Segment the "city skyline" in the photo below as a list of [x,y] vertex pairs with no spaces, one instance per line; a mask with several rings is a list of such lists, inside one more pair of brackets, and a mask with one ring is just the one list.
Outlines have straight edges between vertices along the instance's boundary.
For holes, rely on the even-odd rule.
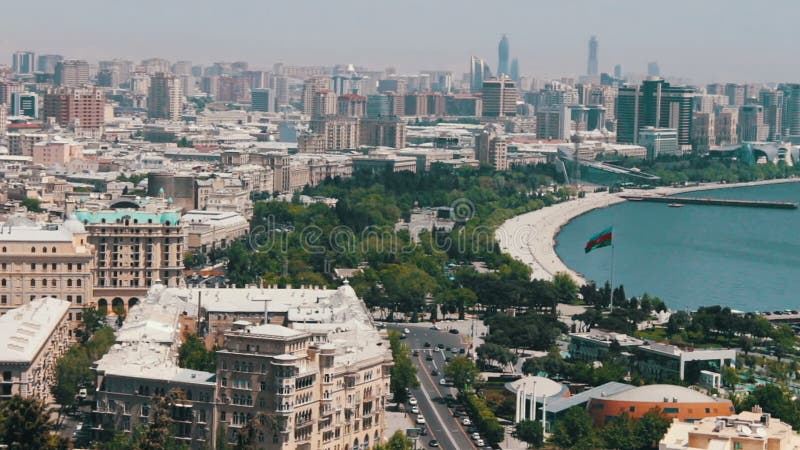
[[[587,15],[585,6],[597,6],[584,0],[567,5],[499,3],[497,11],[517,10],[515,14],[475,13],[483,5],[470,0],[456,4],[449,2],[431,4],[412,0],[407,8],[392,8],[392,20],[374,20],[386,16],[387,6],[358,0],[344,0],[335,4],[318,3],[310,12],[306,5],[283,4],[279,9],[248,0],[232,11],[204,6],[204,2],[158,4],[152,0],[115,6],[115,15],[109,18],[84,12],[101,11],[107,6],[97,0],[83,0],[67,5],[47,0],[36,16],[37,32],[31,34],[29,21],[10,21],[0,41],[0,61],[10,65],[13,51],[30,49],[38,54],[52,53],[92,61],[121,57],[136,60],[155,57],[206,64],[216,61],[248,61],[252,66],[268,68],[275,62],[297,65],[326,65],[351,63],[376,69],[392,66],[405,74],[427,69],[452,70],[456,75],[468,72],[469,57],[475,55],[493,63],[499,39],[506,33],[524,76],[543,78],[580,75],[586,71],[586,41],[595,34],[603,49],[598,71],[612,74],[614,65],[621,64],[627,72],[645,74],[648,62],[658,61],[665,76],[688,78],[698,84],[712,81],[765,82],[791,81],[800,68],[800,63],[791,60],[791,11],[800,12],[800,5],[784,0],[773,1],[770,8],[745,2],[714,1],[697,3],[679,0],[658,12],[658,20],[653,20],[652,11],[637,12],[631,0],[615,1]],[[5,5],[9,17],[30,13],[20,4]],[[758,33],[742,33],[754,23],[770,22],[771,26]],[[127,28],[118,26],[121,19],[139,26]],[[353,27],[332,26],[343,21],[351,23]],[[407,23],[415,23],[415,32],[411,33]],[[681,22],[680,31],[673,25]]]

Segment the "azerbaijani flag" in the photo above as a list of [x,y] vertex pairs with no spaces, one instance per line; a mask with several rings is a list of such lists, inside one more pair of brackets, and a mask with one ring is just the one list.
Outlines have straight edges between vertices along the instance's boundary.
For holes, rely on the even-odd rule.
[[585,246],[585,253],[589,253],[591,251],[599,248],[606,247],[612,245],[612,233],[613,227],[609,227],[591,237]]

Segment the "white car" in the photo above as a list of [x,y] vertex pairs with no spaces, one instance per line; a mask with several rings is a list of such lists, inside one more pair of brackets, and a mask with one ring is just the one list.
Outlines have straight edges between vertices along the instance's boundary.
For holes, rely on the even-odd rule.
[[413,396],[409,398],[408,403],[413,406],[417,405],[418,403],[417,399]]
[[475,441],[476,446],[480,447],[484,446],[484,441],[481,439],[479,439]]
[[411,407],[411,412],[414,414],[419,414],[419,409],[417,405]]
[[467,426],[473,425],[472,424],[471,420],[467,417],[465,417],[462,421],[462,425]]
[[403,332],[405,333],[403,334],[410,334],[410,330],[408,328],[404,328]]
[[416,418],[416,424],[420,425],[426,423],[425,419],[420,413]]
[[476,433],[472,433],[471,437],[472,439],[477,441],[477,440],[481,439],[479,433],[475,432]]
[[448,383],[446,379],[442,378],[441,380],[440,378],[439,384],[442,386],[447,386]]

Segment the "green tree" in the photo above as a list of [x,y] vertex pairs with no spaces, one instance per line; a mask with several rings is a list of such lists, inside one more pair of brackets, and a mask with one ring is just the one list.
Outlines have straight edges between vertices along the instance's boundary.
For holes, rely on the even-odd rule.
[[517,356],[512,352],[506,348],[496,344],[490,343],[485,343],[477,348],[477,354],[480,362],[485,365],[498,366],[501,368],[505,368],[509,364],[517,362]]
[[558,448],[567,449],[589,449],[596,448],[596,438],[593,428],[592,420],[585,408],[576,406],[569,409],[561,420],[559,420],[550,438],[549,442]]
[[391,369],[391,389],[394,399],[398,404],[403,403],[408,400],[408,394],[407,389],[414,388],[419,386],[419,381],[417,377],[417,371],[412,362],[409,348],[400,340],[400,333],[396,331],[389,331],[389,338],[394,364]]
[[46,449],[52,449],[56,448],[50,434],[54,427],[49,418],[49,412],[41,401],[31,398],[24,398],[16,395],[4,402],[0,403],[0,442],[7,445],[11,450]]
[[659,442],[666,433],[672,423],[671,419],[664,415],[662,411],[658,408],[654,408],[649,411],[641,418],[636,423],[636,431],[639,448],[643,450],[655,450],[659,448]]
[[403,431],[399,430],[392,435],[386,443],[382,444],[378,444],[373,447],[374,450],[412,450],[413,446],[412,442],[406,436]]
[[542,446],[544,441],[544,431],[540,421],[523,420],[517,423],[515,429],[515,433],[517,438],[528,444],[529,448],[538,448]]
[[21,202],[22,206],[26,207],[26,209],[30,212],[38,213],[44,211],[41,207],[41,203],[39,199],[31,198],[26,198]]
[[174,421],[170,413],[178,400],[186,398],[180,390],[172,390],[165,396],[154,397],[151,402],[152,406],[150,419],[144,431],[136,438],[135,448],[142,450],[172,450],[187,449],[187,446],[174,439],[175,430]]
[[477,379],[479,371],[474,362],[470,359],[464,356],[457,356],[452,358],[451,362],[446,365],[444,372],[445,376],[451,380],[456,388],[463,391],[472,386]]
[[579,290],[578,286],[570,275],[564,272],[559,272],[554,275],[553,284],[558,300],[561,303],[573,304],[577,303],[578,299],[577,295]]
[[640,446],[638,441],[636,421],[631,419],[628,414],[623,412],[622,414],[604,426],[599,432],[599,437],[603,444],[602,448],[621,450],[638,450]]
[[179,348],[179,367],[208,372],[216,372],[216,357],[215,352],[206,348],[202,340],[195,334],[189,334]]
[[776,384],[767,384],[756,387],[744,400],[740,405],[739,412],[751,410],[756,405],[760,406],[764,412],[769,414],[789,424],[794,428],[800,427],[800,408],[797,401],[792,399],[792,395],[787,389]]

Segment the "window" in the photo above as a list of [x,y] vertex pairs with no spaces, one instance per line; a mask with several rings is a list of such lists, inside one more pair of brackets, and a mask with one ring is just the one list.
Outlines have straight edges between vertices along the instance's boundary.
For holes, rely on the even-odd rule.
[[42,253],[47,253],[47,249],[46,247],[42,247]]
[[55,271],[56,269],[57,271],[57,265],[56,263],[52,263],[51,266],[51,270]]
[[82,284],[82,280],[81,279],[77,279],[76,282],[76,284],[79,288]]
[[664,413],[669,414],[676,414],[679,412],[679,408],[671,407],[666,407],[668,408],[664,408]]
[[35,253],[35,247],[31,247],[31,253]]
[[6,279],[2,279],[0,282],[0,286],[5,287],[7,286],[7,281]]
[[72,263],[68,263],[67,265],[67,269],[68,271],[72,271]]
[[56,253],[56,247],[52,247],[51,251],[52,253]]
[[81,303],[82,305],[82,295],[78,295],[76,298],[76,303],[80,305]]
[[8,300],[7,299],[7,295],[3,295],[1,296],[0,297],[0,304],[7,304]]
[[635,412],[635,408],[636,410],[635,406],[630,406],[629,408],[629,412]]
[[30,281],[30,285],[31,287],[35,287],[36,285],[35,279],[31,279]]
[[67,295],[66,300],[71,303],[72,301],[72,295]]
[[67,279],[67,285],[68,287],[72,287],[72,279]]
[[36,263],[31,263],[31,270],[36,270]]
[[5,247],[2,247],[2,252],[5,253],[7,252],[7,247],[3,246]]
[[47,279],[42,279],[42,285],[43,287],[47,287]]

